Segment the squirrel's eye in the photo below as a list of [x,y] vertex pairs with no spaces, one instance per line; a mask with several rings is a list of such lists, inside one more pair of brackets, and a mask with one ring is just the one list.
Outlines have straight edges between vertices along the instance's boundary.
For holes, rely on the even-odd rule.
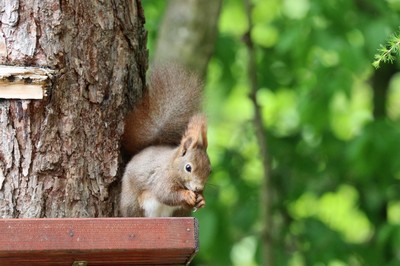
[[187,163],[185,166],[185,170],[190,173],[192,171],[192,167],[190,163]]

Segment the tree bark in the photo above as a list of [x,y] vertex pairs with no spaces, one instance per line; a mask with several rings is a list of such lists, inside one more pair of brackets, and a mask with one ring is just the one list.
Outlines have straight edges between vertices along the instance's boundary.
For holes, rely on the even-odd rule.
[[128,107],[143,90],[145,73],[147,66],[146,33],[143,28],[144,18],[139,0],[123,0],[101,1],[86,0],[64,1],[40,0],[42,1],[8,0],[0,2],[1,11],[0,64],[43,66],[54,69],[56,74],[48,96],[42,100],[0,100],[0,217],[86,217],[113,216],[117,214],[118,180],[120,173],[120,140],[123,130],[123,120]]
[[182,65],[198,73],[201,77],[205,77],[208,63],[213,53],[218,29],[217,24],[220,12],[222,0],[205,1],[203,0],[169,0],[168,4],[161,24],[156,46],[154,60],[156,64],[160,62],[174,62]]

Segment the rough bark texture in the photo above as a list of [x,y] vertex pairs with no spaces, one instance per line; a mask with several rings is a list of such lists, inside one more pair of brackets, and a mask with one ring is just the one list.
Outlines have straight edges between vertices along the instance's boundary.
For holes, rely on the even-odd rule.
[[185,66],[192,70],[197,72],[201,77],[205,76],[206,71],[209,60],[212,55],[214,50],[216,37],[218,28],[217,26],[222,0],[205,1],[203,0],[169,0],[167,6],[158,36],[154,60],[156,62],[175,62]]
[[64,1],[42,0],[0,0],[0,64],[31,65],[53,68],[56,74],[48,97],[42,100],[0,100],[0,217],[92,217],[117,215],[117,183],[120,173],[120,137],[123,131],[123,119],[128,107],[143,89],[145,72],[147,65],[147,54],[145,46],[146,34],[143,28],[144,18],[139,0],[122,0],[102,1],[86,0]]

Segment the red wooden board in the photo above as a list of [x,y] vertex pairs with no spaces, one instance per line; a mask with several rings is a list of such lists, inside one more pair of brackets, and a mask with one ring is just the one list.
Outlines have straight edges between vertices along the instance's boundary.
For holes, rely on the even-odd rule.
[[191,260],[198,250],[198,227],[196,218],[74,218],[52,219],[45,218],[41,219],[0,219],[0,265],[71,265],[78,262],[89,265],[144,265],[148,264],[155,265],[185,265]]

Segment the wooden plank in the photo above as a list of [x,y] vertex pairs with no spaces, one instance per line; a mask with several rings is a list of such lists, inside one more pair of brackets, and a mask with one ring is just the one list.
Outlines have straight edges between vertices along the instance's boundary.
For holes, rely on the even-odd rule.
[[42,85],[37,85],[18,83],[13,84],[7,83],[0,81],[0,98],[9,99],[41,99],[45,96],[45,92],[42,88]]
[[0,219],[0,265],[71,265],[80,262],[84,265],[127,265],[184,265],[189,263],[198,250],[198,227],[196,218],[186,218],[76,218],[54,219]]
[[11,99],[42,99],[46,94],[46,90],[52,76],[53,71],[49,69],[45,68],[35,67],[28,67],[12,66],[0,65],[0,98]]

